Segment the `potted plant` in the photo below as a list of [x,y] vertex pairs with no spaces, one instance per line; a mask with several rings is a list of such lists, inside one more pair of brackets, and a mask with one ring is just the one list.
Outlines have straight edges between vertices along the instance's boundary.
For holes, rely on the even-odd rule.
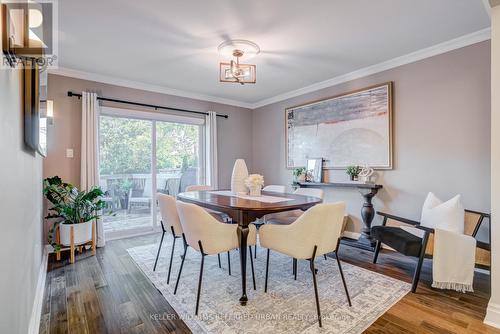
[[360,173],[362,168],[359,166],[353,165],[347,167],[346,172],[350,177],[351,181],[356,181],[358,178],[359,173]]
[[306,168],[304,167],[301,167],[293,169],[294,182],[296,183],[300,182],[304,182],[306,177]]
[[[70,233],[71,225],[73,228],[73,245],[80,245],[92,240],[92,222],[100,218],[102,210],[107,206],[101,198],[106,194],[98,187],[94,187],[88,191],[81,191],[71,184],[63,182],[60,177],[56,176],[51,178],[46,178],[43,183],[43,193],[52,206],[48,209],[49,213],[45,219],[53,219],[57,220],[51,226],[49,233],[48,240],[56,252],[60,251],[62,245],[69,246],[71,242],[70,237]],[[57,226],[59,226],[60,238],[59,243],[55,238],[55,233]]]

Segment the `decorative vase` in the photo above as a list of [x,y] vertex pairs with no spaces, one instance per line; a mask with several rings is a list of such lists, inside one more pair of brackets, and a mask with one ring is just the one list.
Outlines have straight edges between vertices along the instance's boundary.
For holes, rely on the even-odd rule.
[[247,188],[245,185],[245,180],[249,175],[247,167],[245,161],[242,159],[236,159],[233,169],[231,181],[231,191],[234,193],[247,193]]
[[249,195],[254,197],[258,197],[261,196],[261,191],[262,187],[260,186],[252,186],[250,187],[249,188]]
[[73,227],[74,231],[74,244],[77,245],[85,243],[92,240],[92,221],[82,223],[74,224],[67,224],[63,223],[59,224],[60,234],[60,243],[65,246],[69,246],[71,243],[71,239],[70,235],[71,227]]

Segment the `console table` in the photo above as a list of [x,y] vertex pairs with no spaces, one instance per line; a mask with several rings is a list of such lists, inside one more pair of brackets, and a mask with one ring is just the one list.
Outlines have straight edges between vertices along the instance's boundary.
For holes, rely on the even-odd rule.
[[351,188],[356,188],[360,192],[364,199],[364,202],[361,209],[361,215],[364,226],[361,232],[360,238],[356,240],[344,237],[341,242],[351,246],[368,250],[374,250],[375,243],[371,238],[371,225],[375,215],[375,211],[372,203],[372,199],[383,186],[378,184],[372,184],[353,181],[351,182],[319,183],[311,182],[300,182],[297,184],[301,187],[314,187]]

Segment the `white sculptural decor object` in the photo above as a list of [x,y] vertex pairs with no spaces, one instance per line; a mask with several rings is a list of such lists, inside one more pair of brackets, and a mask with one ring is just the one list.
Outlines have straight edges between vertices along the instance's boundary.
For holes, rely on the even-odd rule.
[[248,187],[250,196],[261,196],[261,192],[262,188],[264,185],[264,178],[262,175],[256,174],[250,174],[245,180],[245,185]]
[[247,167],[244,159],[236,159],[233,169],[231,181],[231,191],[236,194],[241,193],[247,194],[247,188],[245,184],[245,180],[249,175]]
[[368,166],[364,166],[366,167],[363,167],[358,175],[358,179],[360,182],[367,183],[372,183],[372,182],[371,178],[374,173],[374,169]]

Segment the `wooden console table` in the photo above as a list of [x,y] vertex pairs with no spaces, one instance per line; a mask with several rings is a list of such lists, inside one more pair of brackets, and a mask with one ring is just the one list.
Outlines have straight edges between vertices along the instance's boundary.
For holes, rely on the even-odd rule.
[[297,184],[301,187],[314,187],[351,188],[356,188],[360,192],[364,199],[364,202],[361,209],[361,215],[364,226],[361,232],[360,238],[357,240],[343,237],[342,243],[355,247],[373,251],[374,249],[375,243],[371,238],[371,225],[375,215],[375,211],[372,203],[372,199],[383,186],[378,184],[371,184],[352,181],[352,182],[319,183],[311,182],[300,182]]

